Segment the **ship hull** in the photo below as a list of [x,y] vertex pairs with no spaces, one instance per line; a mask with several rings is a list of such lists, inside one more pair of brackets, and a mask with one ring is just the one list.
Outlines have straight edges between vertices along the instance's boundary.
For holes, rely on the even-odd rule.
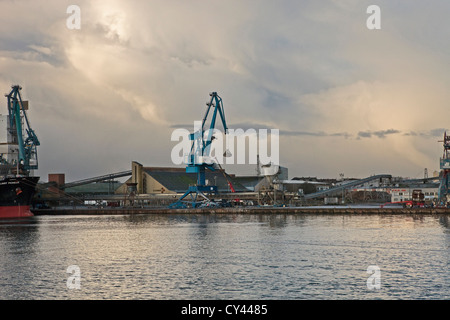
[[2,206],[4,207],[0,207],[0,219],[5,218],[16,218],[29,217],[33,216],[33,215],[30,209],[30,206]]
[[0,180],[0,218],[14,218],[31,217],[33,215],[30,209],[32,200],[36,190],[36,185],[39,179],[38,177],[15,177],[13,178],[7,178]]

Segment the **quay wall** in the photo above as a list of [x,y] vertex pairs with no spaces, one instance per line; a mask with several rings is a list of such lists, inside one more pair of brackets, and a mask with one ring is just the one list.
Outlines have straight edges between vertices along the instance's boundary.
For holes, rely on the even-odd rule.
[[360,214],[405,214],[409,215],[422,214],[430,215],[439,214],[450,214],[450,208],[368,208],[328,207],[308,207],[304,208],[300,207],[244,207],[240,208],[214,208],[182,209],[156,208],[67,208],[45,209],[38,209],[32,210],[33,214],[37,216],[48,215],[119,215],[142,214],[347,214],[351,215]]

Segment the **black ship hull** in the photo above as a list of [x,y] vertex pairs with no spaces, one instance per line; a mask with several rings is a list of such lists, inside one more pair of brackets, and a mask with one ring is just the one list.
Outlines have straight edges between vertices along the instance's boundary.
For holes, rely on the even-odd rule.
[[39,177],[15,177],[11,178],[5,178],[0,180],[0,218],[16,218],[34,216],[30,210],[31,202],[36,191],[36,187]]

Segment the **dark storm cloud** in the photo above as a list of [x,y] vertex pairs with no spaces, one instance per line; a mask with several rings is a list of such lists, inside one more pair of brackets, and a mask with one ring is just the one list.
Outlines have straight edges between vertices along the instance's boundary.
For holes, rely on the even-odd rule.
[[[425,139],[441,137],[450,112],[447,106],[449,74],[442,66],[448,61],[450,42],[441,41],[450,35],[446,24],[450,1],[436,0],[433,5],[417,0],[411,0],[406,4],[383,0],[377,3],[382,9],[382,30],[371,31],[366,28],[367,8],[372,3],[366,0],[242,1],[166,1],[162,0],[142,1],[78,1],[82,17],[81,30],[67,30],[66,25],[68,2],[59,0],[39,1],[0,1],[0,84],[5,92],[13,82],[22,84],[32,102],[32,122],[42,141],[41,170],[70,170],[84,175],[88,160],[90,170],[100,173],[126,166],[131,157],[146,163],[170,164],[170,131],[176,128],[193,129],[194,120],[201,120],[205,110],[204,99],[210,91],[217,90],[225,100],[226,120],[230,129],[279,129],[281,139],[290,145],[301,142],[301,148],[285,148],[282,155],[284,161],[293,163],[297,167],[307,164],[309,155],[298,153],[304,147],[316,148],[314,155],[335,156],[335,152],[327,145],[331,136],[337,149],[370,153],[373,162],[363,165],[373,167],[382,163],[389,166],[399,162],[421,167],[433,157],[414,145],[409,146],[414,157],[402,155],[384,162],[371,144],[387,137],[385,147],[396,150],[398,143],[409,142],[408,136],[421,136],[414,143],[428,143]],[[354,170],[355,163],[342,158],[334,164]],[[310,168],[324,169],[313,156]]]

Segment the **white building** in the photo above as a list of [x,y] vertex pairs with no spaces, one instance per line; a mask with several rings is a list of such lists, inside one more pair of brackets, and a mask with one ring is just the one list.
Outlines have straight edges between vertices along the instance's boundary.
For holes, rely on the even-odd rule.
[[390,190],[391,196],[391,201],[394,202],[398,202],[412,200],[412,194],[414,190],[420,190],[424,193],[425,199],[425,201],[429,201],[430,202],[438,198],[439,186],[433,187],[428,186],[424,188],[417,187],[413,188],[408,187],[404,188],[398,188],[392,189]]

